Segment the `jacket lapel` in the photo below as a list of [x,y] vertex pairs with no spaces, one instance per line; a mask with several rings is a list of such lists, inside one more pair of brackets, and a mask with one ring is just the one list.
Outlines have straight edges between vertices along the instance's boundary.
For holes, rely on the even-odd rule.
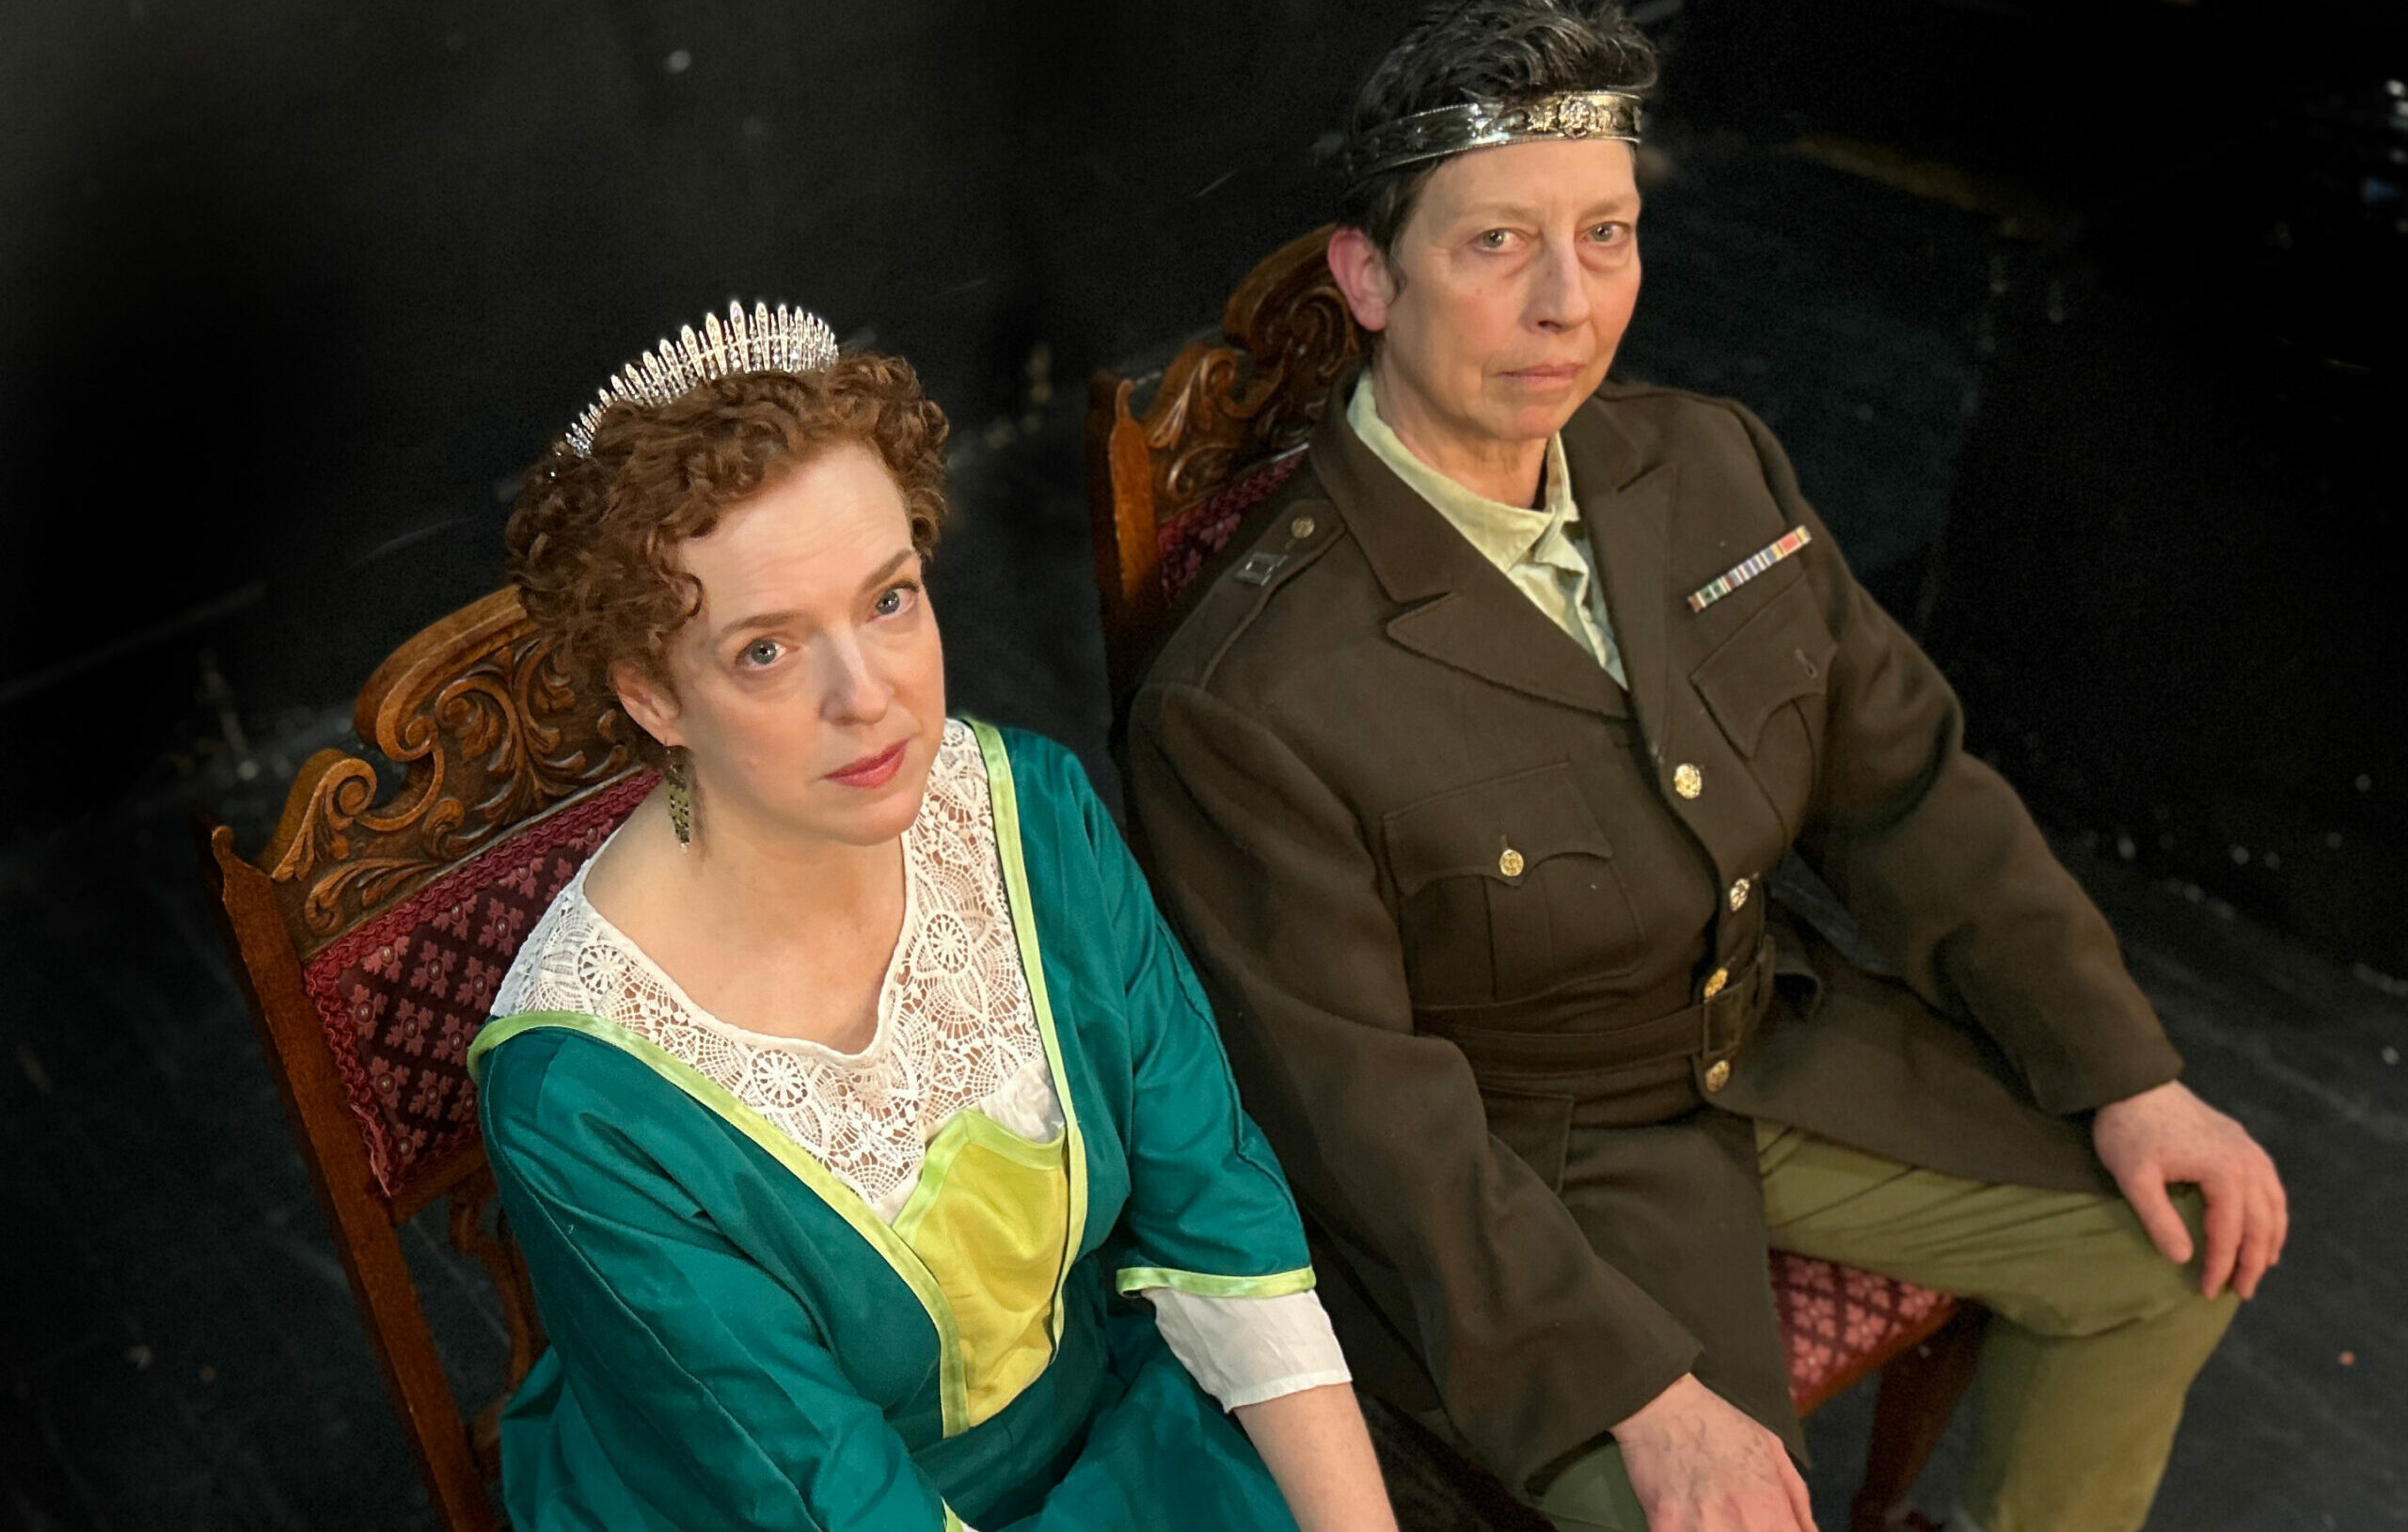
[[1386,466],[1346,425],[1344,402],[1354,384],[1352,375],[1340,382],[1316,430],[1308,460],[1388,595],[1408,608],[1386,624],[1388,636],[1405,648],[1495,684],[1572,707],[1618,717],[1629,711],[1624,695],[1595,659],[1551,622],[1434,508]]
[[1567,462],[1623,660],[1640,730],[1651,745],[1664,739],[1671,684],[1671,642],[1665,624],[1676,602],[1667,592],[1679,466],[1665,461],[1643,468],[1612,425],[1585,405],[1564,431]]

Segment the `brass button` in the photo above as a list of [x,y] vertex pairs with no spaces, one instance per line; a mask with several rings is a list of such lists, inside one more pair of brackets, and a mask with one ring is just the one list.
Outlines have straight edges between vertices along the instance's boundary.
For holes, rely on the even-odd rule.
[[1291,521],[1290,529],[1292,538],[1302,540],[1308,538],[1313,534],[1317,527],[1315,519],[1309,515],[1298,515]]
[[1685,799],[1697,799],[1703,793],[1703,775],[1699,767],[1693,764],[1684,762],[1676,767],[1673,776],[1673,783],[1676,793]]
[[1503,876],[1510,878],[1521,876],[1526,866],[1524,856],[1517,850],[1508,846],[1502,851],[1498,860],[1498,867]]
[[1728,968],[1719,968],[1705,980],[1703,989],[1703,998],[1710,1000],[1721,993],[1726,987],[1730,976]]
[[1729,892],[1728,900],[1730,909],[1735,912],[1741,910],[1747,903],[1751,892],[1751,880],[1746,877],[1741,877],[1733,884]]
[[1703,1078],[1704,1088],[1708,1093],[1718,1092],[1726,1085],[1731,1074],[1731,1065],[1727,1059],[1717,1061],[1706,1069]]

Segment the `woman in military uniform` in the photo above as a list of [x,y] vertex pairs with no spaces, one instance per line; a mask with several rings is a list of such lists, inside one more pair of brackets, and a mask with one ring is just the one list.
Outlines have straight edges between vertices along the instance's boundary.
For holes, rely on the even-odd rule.
[[[2054,859],[2007,783],[1962,750],[1958,703],[1929,660],[1858,585],[1769,432],[1737,403],[1605,379],[1640,287],[1633,157],[1652,55],[1616,9],[1589,0],[1479,0],[1436,10],[1373,71],[1349,120],[1332,273],[1373,349],[1332,400],[1305,462],[1192,602],[1133,703],[1131,788],[1165,900],[1212,988],[1242,1086],[1293,1178],[1349,1358],[1368,1386],[1443,1427],[1564,1527],[1790,1529],[1812,1525],[1765,1263],[1768,1246],[1837,1259],[1981,1300],[1993,1310],[1960,1524],[1991,1532],[2130,1532],[2145,1520],[2191,1380],[2282,1246],[2286,1212],[2272,1161],[2235,1122],[2198,1101],[2101,917]],[[1834,890],[1878,963],[1861,966],[1766,898],[1766,877],[1793,851]]]

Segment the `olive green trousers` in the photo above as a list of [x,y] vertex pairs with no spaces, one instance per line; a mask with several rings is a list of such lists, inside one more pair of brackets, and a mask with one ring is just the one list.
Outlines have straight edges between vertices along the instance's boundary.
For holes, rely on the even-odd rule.
[[[2229,1292],[2211,1302],[2199,1296],[2197,1262],[2179,1268],[2160,1255],[2123,1199],[1976,1182],[1904,1165],[1798,1130],[1757,1125],[1769,1240],[1774,1248],[1857,1266],[1982,1302],[1992,1311],[1973,1387],[1974,1445],[1959,1507],[1983,1532],[2134,1532],[2144,1524],[2171,1447],[2189,1386],[2230,1323],[2238,1300]],[[1536,1505],[1563,1532],[1645,1532],[1646,1521],[1610,1443],[1575,1461],[1549,1484]],[[2199,1199],[2187,1187],[2175,1199],[2197,1236]]]

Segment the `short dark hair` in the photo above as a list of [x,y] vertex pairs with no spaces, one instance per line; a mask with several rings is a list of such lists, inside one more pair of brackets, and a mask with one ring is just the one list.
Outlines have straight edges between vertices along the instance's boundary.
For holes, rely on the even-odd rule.
[[[1406,116],[1444,106],[1475,103],[1490,104],[1567,90],[1642,91],[1656,83],[1656,52],[1613,0],[1441,0],[1380,60],[1355,94],[1343,132],[1338,163],[1344,167],[1369,134]],[[1339,197],[1338,223],[1362,230],[1386,258],[1411,213],[1422,185],[1443,158],[1398,167],[1346,185]]]

